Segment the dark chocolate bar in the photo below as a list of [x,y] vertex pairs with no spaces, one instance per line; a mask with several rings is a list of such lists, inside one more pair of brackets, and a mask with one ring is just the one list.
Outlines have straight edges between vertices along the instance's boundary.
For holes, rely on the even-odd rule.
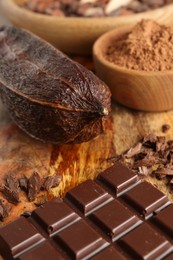
[[16,220],[0,229],[0,252],[4,259],[36,260],[73,259],[113,260],[138,259],[173,259],[173,206],[163,193],[149,183],[140,181],[137,175],[131,171],[125,166],[118,162],[115,165],[101,173],[95,181],[88,180],[67,192],[64,199],[58,198],[46,203],[38,208],[28,217],[21,216]]

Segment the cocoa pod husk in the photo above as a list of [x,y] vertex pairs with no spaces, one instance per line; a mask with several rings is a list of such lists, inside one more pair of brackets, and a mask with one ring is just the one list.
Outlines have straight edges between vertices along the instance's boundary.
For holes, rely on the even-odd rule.
[[111,109],[110,100],[110,92],[107,86],[90,71],[74,61],[42,39],[27,31],[11,26],[4,26],[0,28],[0,93],[2,100],[13,120],[22,129],[31,136],[43,141],[57,144],[64,143],[78,143],[90,140],[104,131],[106,121]]

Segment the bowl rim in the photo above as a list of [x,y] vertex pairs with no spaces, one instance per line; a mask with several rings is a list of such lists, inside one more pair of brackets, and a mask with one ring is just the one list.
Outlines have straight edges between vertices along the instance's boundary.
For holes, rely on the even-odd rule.
[[[141,76],[158,76],[158,74],[163,75],[169,75],[173,74],[173,68],[172,70],[154,71],[147,71],[141,70],[129,69],[125,67],[118,65],[115,64],[109,61],[104,57],[103,52],[106,48],[105,49],[100,47],[100,44],[103,40],[108,39],[108,42],[111,42],[109,38],[111,36],[116,35],[117,31],[119,31],[119,28],[115,28],[115,29],[109,31],[103,34],[94,42],[92,50],[93,57],[95,57],[101,63],[106,67],[107,67],[112,70],[114,70],[118,72],[122,72],[126,74]],[[124,31],[129,32],[134,26],[129,25],[127,26],[122,26],[121,29],[122,31],[124,28]],[[98,52],[99,50],[99,54],[98,56]]]
[[[70,16],[61,17],[53,16],[45,14],[38,13],[24,8],[22,7],[20,7],[20,5],[16,3],[16,0],[4,0],[5,4],[6,5],[13,7],[16,11],[22,13],[20,12],[26,13],[26,14],[36,18],[46,18],[44,19],[63,21],[63,20],[76,21],[93,21],[97,22],[104,21],[114,21],[118,19],[131,18],[135,16],[135,17],[139,17],[144,14],[152,14],[160,10],[167,9],[168,9],[170,5],[173,7],[173,3],[151,10],[144,12],[137,13],[129,15],[123,16],[115,16],[109,17],[111,16],[105,17],[68,17]],[[3,1],[3,0],[0,0],[0,2]]]

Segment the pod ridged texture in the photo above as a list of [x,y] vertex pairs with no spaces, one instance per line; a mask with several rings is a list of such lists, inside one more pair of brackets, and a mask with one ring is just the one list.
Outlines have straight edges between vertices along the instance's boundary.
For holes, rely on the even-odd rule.
[[48,43],[29,32],[12,26],[4,26],[0,28],[0,94],[3,102],[12,118],[18,126],[30,135],[45,142],[58,143],[80,143],[91,139],[103,132],[108,115],[110,111],[110,92],[107,86],[90,71],[74,61]]

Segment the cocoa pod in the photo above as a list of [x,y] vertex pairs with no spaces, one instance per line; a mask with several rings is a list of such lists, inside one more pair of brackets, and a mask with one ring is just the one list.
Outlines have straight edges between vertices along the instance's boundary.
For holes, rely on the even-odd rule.
[[110,92],[107,86],[91,72],[79,64],[73,61],[64,54],[49,44],[33,34],[22,29],[18,29],[12,26],[4,26],[0,28],[0,93],[2,100],[15,123],[29,135],[45,142],[57,143],[67,143],[71,142],[78,143],[90,140],[99,134],[103,132],[106,120],[110,110]]

